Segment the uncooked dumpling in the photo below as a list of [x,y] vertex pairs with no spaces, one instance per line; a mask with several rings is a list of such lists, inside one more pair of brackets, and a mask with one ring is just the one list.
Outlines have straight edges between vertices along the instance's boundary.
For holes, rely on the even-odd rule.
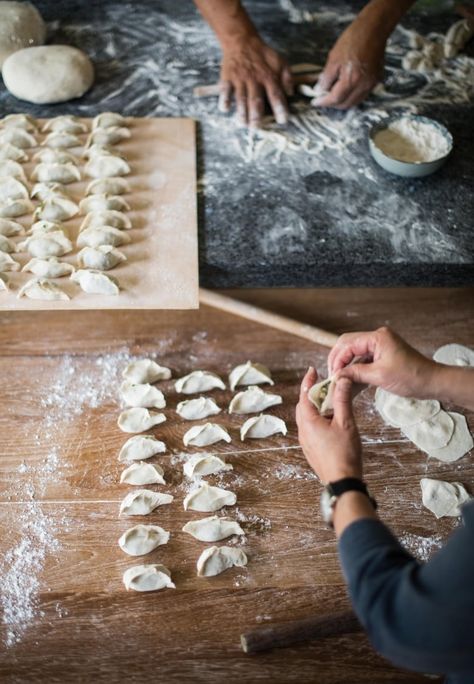
[[454,366],[470,366],[474,367],[474,350],[462,345],[451,343],[443,346],[437,349],[433,356],[433,358],[436,362]]
[[205,418],[212,415],[216,415],[221,412],[221,410],[213,399],[208,397],[201,397],[194,399],[186,400],[178,403],[176,410],[179,416],[187,420],[196,420]]
[[10,128],[8,127],[19,128],[31,132],[38,132],[38,127],[36,121],[33,117],[23,113],[17,113],[13,114],[10,114],[0,120],[0,126],[3,128]]
[[61,232],[68,238],[68,232],[66,227],[62,224],[42,219],[32,224],[28,232],[29,234],[37,236],[44,235],[52,233]]
[[0,204],[0,218],[14,218],[25,215],[30,213],[34,210],[34,206],[29,199],[17,199],[13,200],[8,200]]
[[21,251],[27,250],[33,256],[42,259],[54,256],[62,256],[72,251],[73,246],[70,240],[66,237],[62,231],[55,231],[44,234],[34,234],[18,245],[18,249]]
[[118,425],[121,430],[127,433],[139,433],[144,432],[159,424],[166,421],[166,416],[162,413],[153,412],[146,408],[142,407],[134,407],[121,412],[121,413],[118,419]]
[[1,234],[0,235],[0,251],[3,252],[9,253],[13,253],[17,252],[17,247],[14,241],[13,241],[7,237]]
[[7,275],[3,273],[0,273],[0,291],[8,291],[9,289],[9,283]]
[[454,420],[454,431],[447,445],[446,446],[428,451],[428,456],[435,458],[443,462],[454,462],[462,457],[474,447],[474,441],[467,424],[466,418],[461,414],[453,412],[449,412],[449,416]]
[[60,115],[47,121],[42,130],[47,131],[62,132],[74,134],[79,134],[86,133],[88,129],[87,125],[76,117],[72,115]]
[[82,156],[89,159],[93,158],[95,156],[109,155],[114,156],[122,156],[118,154],[116,155],[113,147],[107,145],[93,144],[86,147],[85,148]]
[[197,370],[177,380],[175,384],[175,388],[178,393],[189,394],[208,391],[216,388],[225,389],[225,385],[221,378],[217,374],[207,371]]
[[287,434],[287,428],[285,422],[278,417],[266,414],[261,414],[261,415],[249,418],[241,427],[240,432],[241,439],[242,441],[249,438],[265,438],[278,433],[285,435]]
[[160,465],[143,462],[132,462],[121,474],[120,483],[142,486],[152,484],[160,484],[165,485],[166,483],[163,476],[164,472]]
[[22,182],[16,178],[12,177],[8,177],[4,178],[0,178],[0,202],[6,202],[6,201],[24,198],[29,198],[29,194],[28,190]]
[[375,394],[375,405],[381,416],[391,425],[397,427],[402,427],[414,425],[421,421],[433,418],[441,409],[440,403],[435,400],[422,400],[403,397],[398,396],[380,388],[378,388]]
[[467,19],[463,19],[454,23],[450,28],[446,34],[443,48],[444,56],[449,59],[454,57],[462,50],[472,37],[474,33],[474,30]]
[[42,144],[45,146],[56,149],[61,148],[67,148],[78,147],[82,145],[81,140],[77,136],[77,135],[65,132],[56,132],[54,131],[48,134]]
[[233,391],[238,385],[257,385],[267,383],[274,385],[271,374],[268,368],[262,364],[258,363],[252,363],[251,361],[247,361],[247,363],[236,366],[229,374],[229,381],[230,387]]
[[214,542],[222,540],[234,535],[244,535],[244,532],[238,523],[230,518],[226,517],[211,516],[199,520],[191,521],[185,524],[182,530],[200,541],[207,542]]
[[166,453],[166,445],[161,441],[150,435],[136,435],[136,436],[129,438],[122,447],[119,453],[118,460],[121,462],[127,462],[137,460],[145,460],[157,454]]
[[95,128],[89,137],[88,144],[111,145],[117,144],[131,137],[131,134],[128,128],[119,126],[112,126],[105,128]]
[[150,490],[144,489],[140,489],[127,494],[123,500],[120,507],[120,514],[129,515],[148,515],[156,508],[162,505],[166,505],[172,502],[174,497],[172,495],[160,493]]
[[131,243],[131,238],[127,233],[111,226],[102,226],[94,228],[89,228],[78,234],[77,245],[79,247],[98,247],[102,245],[110,245],[115,247]]
[[162,528],[156,525],[138,525],[127,530],[120,538],[118,543],[121,549],[130,556],[141,556],[149,553],[159,546],[167,543],[171,534]]
[[186,476],[191,479],[233,470],[233,466],[227,463],[215,454],[192,454],[183,466],[183,471]]
[[0,252],[0,272],[14,271],[18,271],[20,268],[20,264],[8,254],[4,252]]
[[162,392],[157,388],[150,384],[137,384],[127,381],[126,381],[121,384],[120,391],[121,397],[127,406],[133,407],[156,408],[160,409],[166,407],[166,401]]
[[20,162],[24,162],[28,160],[28,156],[24,150],[15,146],[10,143],[0,145],[0,160],[12,160]]
[[85,218],[80,227],[81,233],[84,229],[105,225],[127,230],[132,228],[132,224],[130,218],[122,212],[111,210],[103,210],[105,211],[90,212]]
[[234,396],[229,405],[229,414],[246,414],[260,412],[272,406],[281,404],[283,400],[281,396],[264,392],[259,386],[250,386],[244,391],[239,392]]
[[39,277],[50,278],[56,278],[71,275],[74,271],[74,267],[69,263],[61,261],[56,257],[52,257],[44,259],[33,257],[22,269],[22,271],[27,271],[32,273]]
[[3,178],[10,177],[15,178],[25,183],[26,179],[25,173],[22,166],[16,161],[9,159],[5,159],[7,160],[0,161],[0,177]]
[[161,366],[152,359],[141,359],[130,363],[125,369],[122,374],[123,378],[135,384],[154,383],[163,380],[167,380],[171,378],[171,371],[168,367]]
[[23,225],[18,222],[12,220],[4,219],[0,218],[0,234],[1,234],[7,237],[10,237],[24,234],[24,229]]
[[449,443],[454,431],[454,420],[446,411],[441,411],[429,419],[422,421],[410,426],[406,425],[401,426],[401,431],[417,446],[422,450],[429,453],[434,449],[445,447]]
[[109,270],[115,267],[119,264],[127,260],[126,256],[121,252],[110,245],[101,245],[97,247],[85,247],[77,254],[77,263],[80,268],[86,268],[100,270],[100,271]]
[[71,163],[40,162],[32,172],[32,179],[36,181],[45,182],[54,182],[67,184],[80,181],[81,175],[78,167]]
[[118,177],[117,178],[111,177],[107,177],[105,178],[99,178],[90,182],[86,189],[86,195],[104,194],[117,195],[125,194],[131,191],[128,183],[124,178]]
[[70,199],[69,194],[61,183],[53,182],[39,182],[35,184],[31,192],[31,197],[43,201],[60,196],[65,198]]
[[64,221],[70,219],[78,213],[78,206],[74,201],[61,194],[56,194],[41,202],[34,214],[35,219],[41,219],[56,222]]
[[90,212],[105,211],[105,210],[128,211],[130,210],[130,206],[126,200],[119,195],[95,194],[82,199],[80,203],[80,210],[82,214],[86,214]]
[[160,564],[140,565],[134,566],[126,570],[123,575],[123,581],[127,590],[133,590],[141,592],[160,590],[164,588],[175,588],[174,584],[171,580],[171,575],[169,570],[164,566]]
[[33,159],[44,163],[70,164],[77,165],[78,161],[77,157],[70,152],[63,149],[50,148],[46,148],[40,150],[34,154]]
[[100,155],[94,155],[85,166],[85,172],[89,177],[98,179],[102,178],[127,175],[131,172],[129,164],[121,157],[108,154],[104,154]]
[[198,576],[215,576],[230,568],[235,566],[240,567],[245,567],[248,561],[245,553],[239,548],[223,546],[221,547],[213,546],[204,550],[201,554],[197,562],[197,572]]
[[183,504],[185,510],[192,510],[202,512],[214,512],[225,506],[231,506],[235,504],[237,500],[236,494],[228,490],[208,485],[205,481],[200,487],[189,492],[185,498]]
[[92,125],[93,130],[100,128],[108,128],[116,126],[127,126],[127,119],[122,115],[118,113],[112,112],[104,112],[93,118]]
[[308,394],[309,399],[317,409],[321,416],[326,416],[331,415],[333,411],[333,398],[335,386],[335,383],[332,378],[328,378],[310,387]]
[[227,442],[231,442],[231,438],[226,430],[220,425],[208,422],[202,425],[197,425],[190,428],[183,437],[183,442],[185,446],[209,446],[223,440]]
[[108,295],[118,295],[120,292],[119,282],[112,276],[97,270],[87,269],[80,269],[71,275],[71,279],[75,282],[77,282],[83,291],[89,294]]
[[429,510],[438,518],[448,516],[453,517],[457,517],[461,515],[461,511],[460,506],[472,498],[461,483],[456,482],[452,483],[428,478],[422,478],[420,482],[423,504]]
[[3,130],[0,129],[0,145],[11,144],[21,149],[26,149],[37,146],[36,138],[30,133],[24,129],[11,127]]
[[53,282],[45,278],[33,278],[26,283],[18,292],[18,298],[25,297],[36,300],[50,300],[48,301],[59,300],[68,301],[70,298],[62,289]]

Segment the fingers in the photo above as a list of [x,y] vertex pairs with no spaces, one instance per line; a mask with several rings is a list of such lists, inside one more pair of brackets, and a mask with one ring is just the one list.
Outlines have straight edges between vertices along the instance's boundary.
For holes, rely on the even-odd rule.
[[288,122],[288,109],[285,95],[280,86],[273,80],[271,81],[266,81],[264,85],[267,97],[274,115],[276,122],[283,125]]
[[218,108],[220,112],[225,113],[229,112],[231,107],[232,89],[232,84],[228,81],[221,81],[219,85],[220,87],[220,93],[218,103]]
[[340,65],[336,63],[334,64],[327,64],[318,79],[315,89],[321,96],[328,93],[331,89],[337,80],[339,76],[340,70]]
[[[362,67],[355,66],[351,63],[346,63],[337,73],[334,67],[329,71],[327,77],[324,73],[320,78],[318,82],[321,88],[327,84],[326,89],[329,93],[323,93],[312,101],[313,105],[343,109],[347,109],[358,104],[365,99],[372,89],[374,83],[368,79],[367,75]],[[338,76],[337,80],[331,78],[336,72]]]
[[368,364],[358,363],[342,368],[337,374],[336,378],[346,378],[350,380],[354,383],[368,385],[378,385],[378,370],[376,362]]
[[333,407],[334,411],[333,420],[344,429],[348,429],[354,424],[354,420],[352,402],[352,395],[351,391],[352,383],[348,378],[340,378],[336,383],[333,398]]
[[247,83],[247,88],[248,98],[247,102],[248,112],[248,122],[251,127],[257,127],[260,125],[264,112],[264,100],[262,87],[254,81]]
[[335,345],[330,352],[328,358],[328,366],[330,375],[334,374],[352,361],[355,356],[364,356],[366,355],[373,356],[377,345],[376,332],[372,331],[370,332],[365,332],[347,333],[340,336]]
[[239,123],[243,125],[247,125],[248,119],[247,96],[247,90],[245,82],[238,82],[234,84],[234,93],[236,105],[236,116]]
[[314,405],[310,401],[308,397],[308,391],[317,380],[317,373],[313,367],[310,367],[306,373],[301,384],[299,399],[296,411],[297,422],[299,423],[308,420],[313,420],[320,417]]
[[282,84],[285,92],[287,96],[292,96],[294,93],[294,86],[293,77],[289,67],[284,67],[282,71],[281,78]]

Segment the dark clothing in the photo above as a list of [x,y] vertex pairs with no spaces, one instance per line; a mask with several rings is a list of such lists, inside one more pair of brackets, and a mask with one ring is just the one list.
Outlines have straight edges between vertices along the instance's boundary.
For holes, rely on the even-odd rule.
[[340,559],[355,611],[366,630],[375,650],[400,667],[427,673],[449,673],[448,684],[474,684],[474,502],[463,506],[463,524],[452,535],[445,546],[427,563],[421,563],[405,550],[382,522],[372,519],[358,520],[347,527],[339,541]]

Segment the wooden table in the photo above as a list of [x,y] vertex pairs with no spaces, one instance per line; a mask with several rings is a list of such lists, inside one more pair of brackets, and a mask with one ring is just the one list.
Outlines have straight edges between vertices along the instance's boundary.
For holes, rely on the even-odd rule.
[[[320,486],[307,467],[298,445],[293,413],[300,379],[309,362],[323,370],[327,351],[302,340],[205,308],[198,312],[145,312],[3,313],[0,319],[2,406],[0,422],[0,564],[11,592],[18,591],[24,622],[2,626],[0,677],[4,682],[256,682],[380,683],[426,681],[425,677],[397,670],[375,654],[363,633],[253,657],[246,656],[240,651],[239,632],[260,624],[331,612],[350,606],[339,569],[334,535],[321,522],[318,509]],[[153,353],[178,376],[201,366],[225,374],[232,366],[249,358],[268,363],[285,402],[273,412],[288,421],[288,436],[241,444],[236,430],[243,420],[226,414],[216,419],[230,427],[233,443],[214,449],[225,454],[235,471],[216,479],[238,493],[237,507],[247,534],[248,570],[235,569],[212,579],[196,578],[195,562],[204,545],[179,530],[186,521],[201,515],[184,512],[181,466],[182,435],[188,426],[173,413],[177,398],[170,382],[163,386],[169,400],[166,423],[154,431],[168,444],[170,454],[159,458],[170,486],[158,489],[175,494],[175,501],[147,519],[171,531],[171,542],[146,557],[143,562],[162,562],[171,569],[178,589],[143,595],[124,591],[121,572],[136,561],[120,551],[116,538],[139,519],[118,519],[118,505],[128,488],[116,483],[121,469],[116,454],[127,436],[116,427],[118,376],[128,353]],[[427,354],[448,341],[474,345],[472,290],[353,290],[270,290],[230,292],[234,296],[336,332],[371,328],[388,322]],[[430,462],[393,428],[384,426],[372,406],[373,390],[368,390],[357,399],[357,415],[365,448],[366,479],[380,504],[380,515],[411,546],[430,550],[447,537],[457,523],[449,519],[438,521],[422,507],[418,480],[424,475],[473,484],[472,454],[452,465]],[[28,562],[26,551],[33,549],[35,537],[40,536],[45,553]],[[12,552],[23,540],[27,542],[12,573]],[[5,648],[7,627],[18,642]],[[224,406],[231,392],[215,392]],[[16,604],[10,595],[6,602],[14,614]],[[15,589],[10,580],[21,578]],[[30,577],[23,574],[31,562]],[[31,586],[36,573],[39,586]]]

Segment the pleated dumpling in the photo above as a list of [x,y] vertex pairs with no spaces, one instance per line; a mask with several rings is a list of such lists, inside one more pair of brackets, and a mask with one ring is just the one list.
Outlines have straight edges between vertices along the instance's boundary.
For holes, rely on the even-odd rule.
[[79,247],[98,247],[104,245],[109,245],[116,247],[131,243],[131,238],[127,233],[117,228],[110,226],[99,226],[101,227],[88,228],[78,234],[77,245]]
[[278,433],[285,435],[287,434],[287,428],[285,422],[278,417],[266,414],[262,414],[258,416],[250,418],[241,426],[240,433],[241,439],[242,441],[249,438],[265,438]]
[[4,235],[0,234],[0,251],[7,253],[14,253],[18,251],[16,243],[12,240]]
[[25,198],[21,198],[19,199],[7,200],[4,202],[0,203],[0,218],[15,218],[21,216],[31,213],[34,209],[34,207],[30,200]]
[[217,424],[208,422],[202,425],[195,425],[188,430],[183,437],[183,442],[185,446],[197,446],[199,447],[212,445],[220,441],[231,442],[231,438],[227,431],[221,426]]
[[100,128],[108,128],[118,126],[127,126],[127,119],[122,115],[118,113],[114,112],[104,112],[93,118],[92,125],[93,130]]
[[99,178],[90,182],[86,189],[86,195],[88,196],[97,194],[118,195],[126,194],[130,192],[130,186],[126,179],[119,177],[107,177],[105,178]]
[[31,193],[31,197],[43,201],[52,197],[55,197],[59,195],[69,198],[69,195],[66,190],[61,183],[53,182],[37,182],[33,187]]
[[0,145],[11,144],[21,149],[26,149],[37,146],[36,138],[29,132],[21,128],[13,127],[9,127],[5,129],[0,129]]
[[248,561],[246,555],[242,549],[234,547],[224,546],[219,547],[213,546],[204,550],[201,554],[197,562],[197,572],[198,576],[207,576],[205,577],[215,576],[235,566],[240,567],[245,567]]
[[29,199],[29,194],[28,190],[22,181],[14,177],[0,177],[0,202],[6,202],[10,200],[23,199]]
[[54,256],[62,256],[72,251],[73,246],[70,240],[66,237],[62,231],[56,231],[46,234],[35,234],[28,238],[17,246],[20,251],[27,250],[31,256],[42,259]]
[[130,138],[131,134],[127,127],[119,126],[110,126],[106,128],[98,127],[93,130],[89,138],[88,144],[114,145]]
[[101,245],[97,247],[85,247],[77,254],[77,263],[80,268],[100,270],[100,271],[109,270],[115,267],[126,260],[126,256],[121,252],[110,245]]
[[89,177],[98,179],[102,178],[128,175],[131,171],[128,162],[121,157],[109,154],[102,154],[100,155],[94,155],[88,162],[85,167],[85,172]]
[[244,531],[238,523],[230,518],[226,517],[220,517],[216,515],[196,520],[190,521],[183,526],[182,530],[200,541],[207,542],[214,542],[222,540],[234,535],[245,535]]
[[148,430],[161,423],[166,421],[166,416],[162,413],[153,412],[144,407],[132,407],[121,412],[118,419],[118,426],[123,432],[130,433],[140,433]]
[[8,291],[9,289],[9,281],[7,275],[3,273],[0,273],[0,292],[3,291]]
[[335,384],[333,378],[328,378],[317,383],[310,388],[308,392],[308,397],[309,399],[317,409],[321,416],[326,416],[332,414],[333,410],[333,399]]
[[130,210],[130,206],[126,200],[119,195],[94,194],[85,198],[80,201],[80,209],[82,214],[86,214],[90,212],[94,212],[108,210],[115,210],[123,212]]
[[34,161],[39,161],[43,163],[72,164],[77,165],[78,161],[77,157],[67,150],[51,148],[40,149],[33,157]]
[[9,237],[16,236],[24,234],[24,226],[18,222],[8,219],[0,218],[0,234]]
[[166,453],[166,445],[161,441],[150,435],[135,435],[127,440],[120,450],[118,458],[119,462],[126,462],[140,460],[145,460],[159,454]]
[[71,163],[42,162],[36,166],[32,173],[32,179],[36,181],[45,182],[55,182],[65,184],[67,184],[80,181],[81,175],[78,167]]
[[34,216],[37,219],[41,219],[53,222],[59,222],[67,220],[78,214],[79,209],[76,203],[71,199],[63,194],[56,193],[41,202],[35,211]]
[[32,132],[36,132],[38,128],[36,121],[33,117],[23,113],[13,113],[15,114],[10,114],[0,120],[0,126],[3,128],[20,128],[27,131]]
[[44,146],[52,148],[65,148],[80,147],[82,144],[80,139],[74,134],[66,132],[57,131],[53,131],[48,134],[43,142]]
[[162,391],[150,384],[137,384],[127,381],[121,383],[120,392],[121,397],[127,406],[132,407],[155,408],[166,408],[166,400]]
[[214,400],[209,397],[200,397],[194,399],[186,400],[178,403],[176,410],[179,416],[187,420],[194,420],[203,419],[210,416],[219,414],[221,410]]
[[76,135],[86,133],[88,129],[87,125],[76,117],[72,115],[61,115],[48,120],[44,126],[42,131],[50,131],[74,134]]
[[132,228],[132,224],[130,218],[125,214],[119,211],[113,210],[104,210],[102,211],[97,211],[89,213],[85,218],[80,227],[80,232],[86,229],[105,225],[114,227],[123,230],[128,230]]
[[71,275],[74,271],[74,266],[55,257],[41,259],[34,256],[22,269],[23,272],[28,271],[39,277],[48,278],[57,278]]
[[246,414],[260,412],[272,406],[282,404],[282,396],[264,392],[259,386],[250,386],[244,391],[238,393],[234,396],[229,405],[229,414]]
[[262,364],[249,361],[245,362],[247,363],[236,366],[229,375],[229,381],[230,387],[233,391],[238,385],[257,385],[266,383],[273,385],[274,383],[272,379],[271,374],[268,368]]
[[121,474],[119,483],[140,486],[151,484],[160,484],[165,485],[166,483],[164,479],[164,471],[159,465],[142,462],[132,462]]
[[223,472],[233,470],[233,466],[227,463],[215,454],[192,454],[183,467],[183,471],[186,476],[191,479],[204,476],[217,474]]
[[160,590],[166,588],[176,588],[171,579],[171,573],[166,567],[160,564],[150,564],[148,565],[138,565],[127,569],[123,575],[123,581],[127,590],[131,590],[142,592]]
[[45,219],[41,219],[34,222],[29,229],[28,234],[39,236],[55,232],[61,232],[67,237],[69,237],[66,226],[60,223],[46,220]]
[[153,383],[171,378],[171,370],[168,368],[160,365],[151,359],[138,359],[140,360],[132,361],[124,370],[121,376],[125,379],[136,384],[145,383]]
[[54,282],[44,278],[33,278],[26,283],[18,292],[18,298],[25,297],[36,300],[62,300],[66,301],[69,300],[69,296],[58,286]]
[[211,486],[205,481],[201,486],[188,493],[184,500],[183,505],[185,510],[192,510],[200,512],[214,512],[225,506],[230,506],[235,505],[237,498],[236,494],[226,489]]
[[7,253],[5,252],[0,252],[0,273],[5,272],[12,271],[16,271],[20,270],[20,264]]
[[129,555],[134,556],[141,556],[149,553],[159,546],[167,543],[171,534],[162,528],[156,525],[138,525],[127,530],[119,539],[119,545],[122,550]]
[[22,166],[18,162],[11,159],[8,159],[0,161],[0,178],[4,179],[7,178],[15,178],[19,180],[24,183],[26,183],[26,176]]
[[216,388],[225,389],[225,385],[221,378],[215,373],[208,371],[196,370],[185,376],[178,379],[175,384],[175,388],[178,393],[189,394],[208,391]]
[[28,156],[24,150],[10,143],[5,143],[0,146],[0,160],[12,160],[20,162],[24,162],[28,160]]
[[141,489],[127,493],[120,506],[120,514],[129,515],[148,515],[156,508],[160,506],[170,504],[174,498],[171,494],[159,493],[151,490]]
[[71,279],[79,285],[83,291],[89,294],[108,295],[118,295],[120,291],[119,283],[114,277],[97,270],[89,269],[80,269],[71,275]]

